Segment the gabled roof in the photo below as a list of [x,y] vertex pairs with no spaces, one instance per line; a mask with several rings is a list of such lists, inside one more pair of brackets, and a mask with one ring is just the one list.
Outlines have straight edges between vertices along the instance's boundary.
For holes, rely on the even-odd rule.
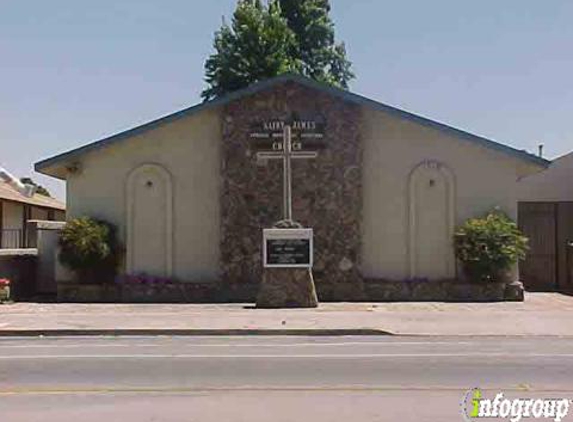
[[390,106],[351,92],[315,81],[300,75],[292,74],[286,74],[255,83],[248,87],[210,101],[204,102],[112,136],[86,145],[70,151],[39,162],[34,165],[37,172],[51,175],[48,168],[63,164],[70,164],[81,156],[89,152],[107,147],[131,137],[205,110],[212,109],[260,92],[286,82],[294,82],[312,89],[318,90],[352,103],[374,109],[383,111],[396,116],[449,134],[459,138],[542,167],[547,167],[551,162],[523,150],[519,150],[497,142],[415,114]]
[[65,211],[66,208],[64,203],[56,199],[35,193],[32,197],[28,197],[20,193],[6,182],[0,181],[0,200],[5,200],[25,204],[54,209]]

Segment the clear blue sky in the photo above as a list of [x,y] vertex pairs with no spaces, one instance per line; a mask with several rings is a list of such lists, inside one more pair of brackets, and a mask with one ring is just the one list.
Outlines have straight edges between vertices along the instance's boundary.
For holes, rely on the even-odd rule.
[[[0,0],[0,164],[20,176],[31,175],[61,198],[65,195],[63,183],[32,173],[33,162],[115,133],[196,103],[203,86],[203,62],[211,50],[213,32],[220,26],[222,15],[231,16],[235,0],[100,0],[92,2],[73,0]],[[545,143],[548,157],[555,157],[573,149],[573,3],[569,0],[393,1],[379,0],[332,0],[338,38],[345,41],[357,76],[351,90],[381,101],[523,149],[534,150],[539,142]]]

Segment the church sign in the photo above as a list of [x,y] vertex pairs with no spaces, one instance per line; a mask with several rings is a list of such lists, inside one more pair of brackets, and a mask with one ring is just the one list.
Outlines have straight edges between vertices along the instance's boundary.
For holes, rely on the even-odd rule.
[[273,229],[263,229],[263,260],[265,268],[312,268],[313,264],[313,229]]
[[281,152],[284,148],[284,131],[285,125],[290,125],[292,132],[292,152],[315,152],[325,147],[323,140],[324,138],[325,124],[318,120],[300,120],[294,119],[289,122],[277,119],[259,122],[252,126],[250,136],[252,140],[252,147],[259,153],[264,153]]

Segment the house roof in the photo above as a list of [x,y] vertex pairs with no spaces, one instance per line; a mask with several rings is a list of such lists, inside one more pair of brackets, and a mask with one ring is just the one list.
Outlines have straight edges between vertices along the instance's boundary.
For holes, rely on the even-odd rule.
[[35,193],[32,197],[28,197],[20,193],[6,182],[0,181],[0,200],[5,200],[47,208],[55,209],[65,211],[66,208],[64,203],[56,199]]
[[550,161],[529,153],[524,150],[519,150],[503,144],[421,116],[381,103],[358,94],[312,80],[303,76],[294,74],[286,74],[255,83],[248,87],[209,101],[201,103],[131,129],[39,162],[35,164],[36,171],[56,177],[63,178],[50,169],[62,165],[69,165],[86,153],[108,147],[126,139],[163,125],[208,109],[215,108],[268,89],[286,82],[294,82],[310,88],[324,92],[349,102],[374,109],[383,111],[396,116],[449,134],[484,147],[542,167],[548,167]]

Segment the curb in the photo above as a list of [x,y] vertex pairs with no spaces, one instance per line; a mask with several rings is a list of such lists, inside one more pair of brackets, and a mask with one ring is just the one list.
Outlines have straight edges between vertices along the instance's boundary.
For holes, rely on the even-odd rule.
[[104,336],[194,336],[310,336],[392,336],[396,334],[387,331],[374,329],[40,329],[36,330],[0,330],[0,338],[13,337],[73,337]]

